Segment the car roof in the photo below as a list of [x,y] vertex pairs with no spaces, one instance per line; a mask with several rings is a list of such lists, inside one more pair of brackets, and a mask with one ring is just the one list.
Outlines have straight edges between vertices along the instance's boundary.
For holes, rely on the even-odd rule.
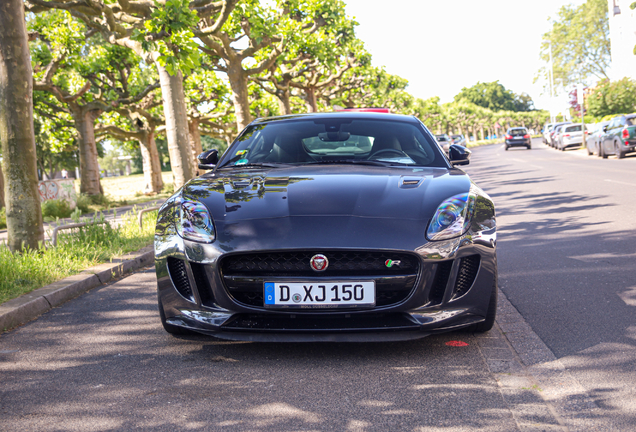
[[279,116],[264,118],[257,118],[250,124],[263,124],[281,121],[297,121],[322,119],[326,120],[333,119],[348,119],[381,120],[402,122],[406,122],[416,124],[420,123],[417,117],[397,114],[373,112],[345,111],[338,111],[336,112],[308,113]]

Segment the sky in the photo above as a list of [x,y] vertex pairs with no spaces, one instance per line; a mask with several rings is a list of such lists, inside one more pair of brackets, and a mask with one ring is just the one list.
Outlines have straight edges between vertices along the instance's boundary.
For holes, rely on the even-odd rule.
[[[442,103],[449,102],[464,87],[470,87],[479,82],[489,82],[497,80],[508,89],[516,93],[529,93],[538,109],[551,109],[549,90],[544,93],[543,82],[532,83],[543,63],[539,58],[542,35],[551,29],[549,18],[556,18],[559,8],[568,4],[581,5],[583,0],[384,0],[344,0],[347,14],[358,21],[357,34],[371,54],[373,66],[384,66],[387,72],[403,77],[409,81],[408,91],[414,96],[424,99],[438,95]],[[567,96],[563,95],[551,104],[557,109],[567,103]]]

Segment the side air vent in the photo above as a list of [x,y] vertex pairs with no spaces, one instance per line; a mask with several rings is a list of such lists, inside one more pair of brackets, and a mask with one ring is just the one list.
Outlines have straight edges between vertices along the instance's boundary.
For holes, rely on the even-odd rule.
[[186,266],[183,260],[177,259],[170,256],[167,260],[167,265],[171,279],[176,289],[182,296],[190,301],[194,302],[194,299],[190,282],[186,270]]
[[204,265],[190,262],[190,266],[193,274],[197,290],[201,299],[202,304],[206,306],[213,307],[214,305],[214,297],[208,279],[207,273]]
[[437,269],[435,274],[435,278],[433,282],[429,296],[429,300],[431,304],[440,304],[443,300],[447,284],[449,279],[453,264],[452,260],[448,261],[444,261],[437,264]]
[[458,272],[453,293],[453,298],[457,298],[466,294],[473,284],[479,269],[480,261],[480,255],[473,255],[467,257],[461,258]]

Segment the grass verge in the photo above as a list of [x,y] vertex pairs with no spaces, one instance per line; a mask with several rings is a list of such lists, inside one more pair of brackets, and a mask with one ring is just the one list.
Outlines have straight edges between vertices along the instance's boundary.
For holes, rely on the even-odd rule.
[[108,262],[114,257],[138,250],[153,243],[157,212],[150,212],[144,216],[143,227],[139,228],[135,210],[124,215],[120,226],[112,227],[108,224],[96,224],[80,228],[73,232],[60,232],[56,248],[49,245],[46,249],[25,252],[21,254],[12,252],[4,245],[0,246],[0,303],[2,303],[74,274],[99,263]]

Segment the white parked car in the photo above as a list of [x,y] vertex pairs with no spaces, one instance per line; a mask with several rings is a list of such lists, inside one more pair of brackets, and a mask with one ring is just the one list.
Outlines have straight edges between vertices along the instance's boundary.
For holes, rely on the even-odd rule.
[[557,145],[558,150],[564,151],[567,147],[581,147],[583,140],[583,135],[587,133],[585,126],[579,123],[580,124],[574,124],[564,125],[561,130],[558,140]]

